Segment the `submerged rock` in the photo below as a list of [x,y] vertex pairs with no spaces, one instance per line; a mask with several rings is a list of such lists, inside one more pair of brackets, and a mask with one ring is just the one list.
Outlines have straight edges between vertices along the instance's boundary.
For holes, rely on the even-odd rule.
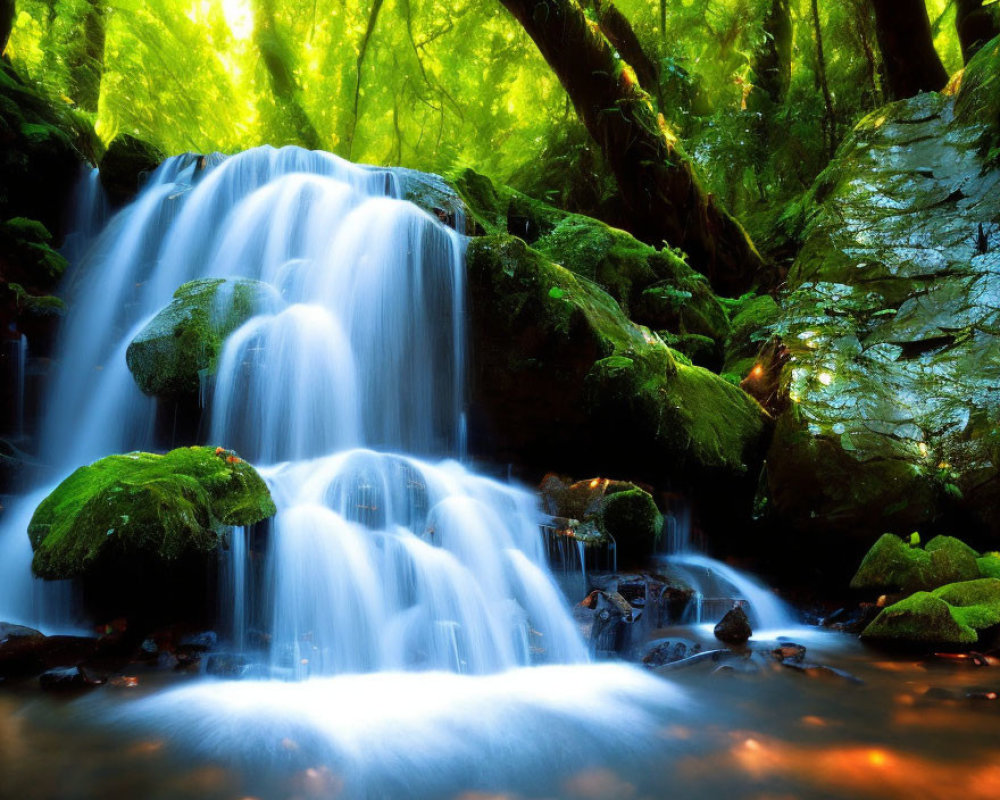
[[737,605],[726,613],[714,629],[714,636],[725,643],[738,645],[746,643],[752,637],[752,630],[747,616],[742,606]]
[[220,449],[195,447],[175,449],[164,456],[139,452],[108,457],[78,469],[64,481],[37,507],[27,530],[34,552],[32,567],[36,575],[49,579],[66,579],[101,571],[111,565],[125,571],[141,564],[172,562],[191,554],[215,552],[223,526],[247,526],[273,515],[276,510],[265,482],[249,464]]
[[472,239],[467,252],[473,361],[470,438],[473,448],[526,467],[618,472],[657,484],[670,479],[707,490],[717,499],[721,493],[731,499],[726,509],[735,511],[752,493],[767,432],[767,415],[756,402],[739,389],[706,370],[681,363],[658,336],[628,320],[615,300],[593,283],[556,264],[515,237],[500,235]]
[[159,312],[133,339],[126,352],[126,360],[136,382],[144,393],[163,398],[181,399],[197,397],[203,380],[213,374],[226,337],[255,314],[272,307],[275,300],[274,290],[266,284],[248,279],[199,279],[184,284],[175,292],[173,301]]
[[1000,580],[992,577],[950,584],[938,588],[931,592],[919,592],[885,608],[861,634],[862,638],[872,640],[891,640],[904,643],[922,643],[952,645],[966,645],[978,642],[980,631],[1000,624]]
[[767,331],[781,336],[793,356],[781,379],[789,405],[778,421],[767,463],[768,507],[779,520],[800,533],[856,536],[860,545],[886,530],[902,534],[937,520],[969,515],[987,531],[1000,535],[1000,519],[994,511],[1000,501],[1000,392],[1000,316],[996,274],[1000,267],[1000,171],[994,161],[984,160],[982,134],[996,124],[996,41],[969,65],[958,98],[927,93],[874,111],[856,127],[800,206],[804,233],[802,249],[787,279],[792,292],[782,300],[781,316]]

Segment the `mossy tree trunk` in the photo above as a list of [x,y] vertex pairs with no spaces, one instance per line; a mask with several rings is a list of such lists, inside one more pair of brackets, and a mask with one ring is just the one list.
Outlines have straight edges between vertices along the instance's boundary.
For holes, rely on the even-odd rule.
[[526,30],[567,91],[578,114],[604,154],[611,167],[632,222],[630,229],[640,238],[654,245],[666,242],[687,252],[693,266],[708,276],[717,292],[737,295],[755,285],[768,282],[771,274],[741,225],[701,186],[693,167],[676,138],[639,83],[634,69],[622,58],[597,24],[588,19],[576,0],[500,0]]
[[104,56],[108,8],[103,0],[86,0],[82,5],[82,12],[79,22],[80,29],[78,36],[67,42],[68,46],[66,61],[69,72],[69,81],[68,94],[81,109],[95,114],[98,109],[104,65]]
[[752,115],[751,129],[753,136],[752,145],[752,159],[760,200],[766,200],[766,190],[763,175],[771,149],[775,117],[786,98],[791,83],[791,63],[793,32],[789,0],[772,0],[763,21],[764,41],[755,53],[752,68],[752,89],[746,99],[747,109]]
[[930,21],[924,0],[872,0],[876,21],[876,31],[879,47],[882,53],[886,87],[889,98],[895,100],[908,98],[922,92],[938,91],[946,85],[948,77],[934,45]]
[[15,14],[15,4],[14,0],[0,0],[0,55],[4,51],[11,32]]
[[964,63],[968,62],[982,46],[1000,34],[1000,15],[995,6],[985,7],[983,0],[957,0],[956,13],[956,26],[960,41]]
[[254,39],[267,73],[272,94],[278,113],[282,117],[278,129],[287,130],[291,139],[310,149],[320,149],[322,140],[301,103],[301,91],[294,73],[294,60],[287,45],[276,30],[273,0],[255,0],[253,4],[254,16]]

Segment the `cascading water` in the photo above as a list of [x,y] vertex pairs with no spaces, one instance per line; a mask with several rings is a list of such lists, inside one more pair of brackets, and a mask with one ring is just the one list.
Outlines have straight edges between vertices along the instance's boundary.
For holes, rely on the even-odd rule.
[[792,610],[771,591],[746,574],[701,552],[694,541],[689,508],[682,506],[666,518],[665,554],[658,556],[669,571],[695,590],[695,596],[685,622],[693,624],[715,623],[737,602],[743,604],[755,632],[767,631],[771,633],[798,628],[799,624]]

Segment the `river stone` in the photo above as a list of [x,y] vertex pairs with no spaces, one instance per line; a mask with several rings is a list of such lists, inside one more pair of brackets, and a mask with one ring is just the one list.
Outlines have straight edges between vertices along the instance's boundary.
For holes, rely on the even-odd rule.
[[714,636],[724,643],[738,645],[743,644],[751,638],[752,632],[748,617],[741,606],[736,606],[726,613],[714,629]]
[[981,74],[990,64],[988,55],[969,65],[956,110],[956,98],[928,93],[884,107],[861,121],[799,207],[804,223],[804,245],[787,278],[791,292],[782,300],[779,320],[768,331],[780,335],[794,356],[782,374],[789,407],[780,416],[767,462],[768,507],[779,520],[800,533],[856,537],[850,555],[885,531],[904,534],[938,520],[969,515],[990,535],[1000,535],[1000,472],[1000,284],[1000,170],[984,161],[982,139],[996,107],[968,95],[988,83],[995,98],[996,78]]
[[197,398],[203,381],[213,374],[226,337],[255,314],[272,309],[277,301],[273,288],[262,282],[246,279],[199,279],[183,284],[174,294],[172,302],[165,307],[135,336],[126,351],[126,361],[139,388],[146,394],[162,398],[181,399]]

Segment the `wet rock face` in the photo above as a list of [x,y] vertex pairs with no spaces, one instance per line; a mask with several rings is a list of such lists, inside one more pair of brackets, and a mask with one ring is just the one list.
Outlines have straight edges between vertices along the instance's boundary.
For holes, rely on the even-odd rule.
[[[1000,518],[993,511],[1000,500],[1000,278],[1000,171],[986,164],[982,142],[990,105],[959,96],[959,109],[973,105],[981,114],[965,111],[957,118],[954,98],[931,94],[887,106],[862,121],[814,186],[806,211],[804,246],[789,275],[790,294],[782,300],[780,320],[768,329],[781,337],[793,357],[783,370],[782,387],[790,402],[778,421],[768,460],[768,487],[771,511],[798,531],[856,536],[861,546],[886,530],[904,533],[943,518],[969,514],[994,535],[1000,534]],[[985,80],[972,64],[965,78],[976,88]]]

